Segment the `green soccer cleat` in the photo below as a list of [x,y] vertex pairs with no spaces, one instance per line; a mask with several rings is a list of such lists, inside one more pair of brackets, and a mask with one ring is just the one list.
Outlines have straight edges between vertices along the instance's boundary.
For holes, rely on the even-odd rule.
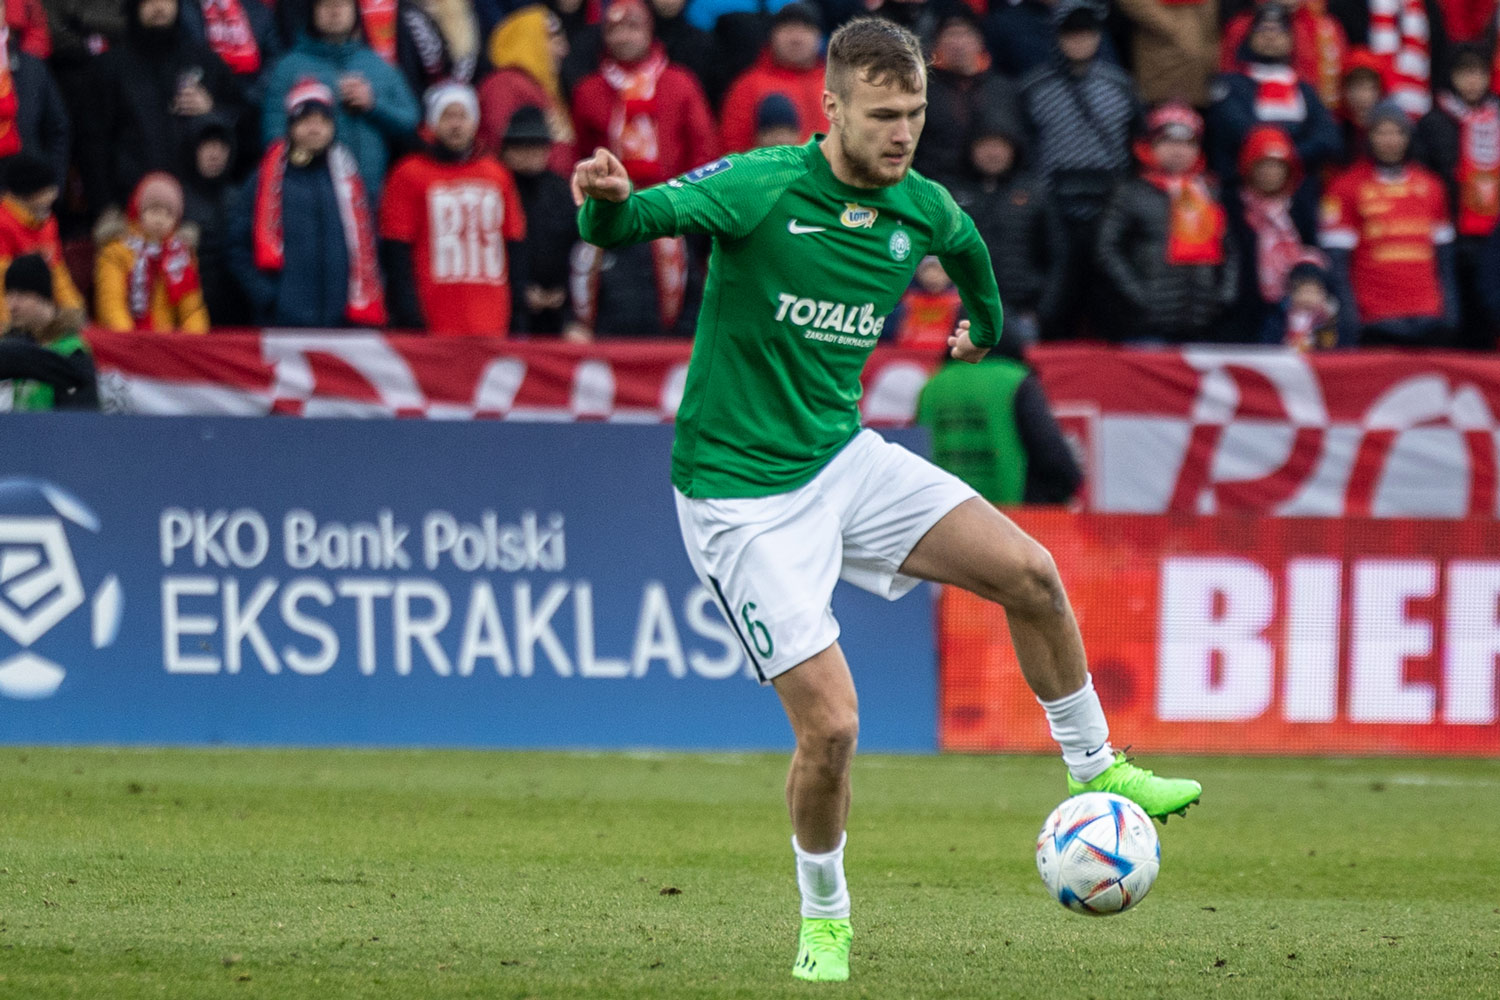
[[1165,823],[1171,814],[1186,816],[1187,807],[1198,802],[1201,795],[1201,784],[1194,780],[1156,777],[1154,773],[1131,763],[1124,752],[1116,752],[1114,763],[1105,771],[1087,783],[1077,781],[1070,774],[1068,778],[1069,795],[1076,795],[1087,792],[1105,792],[1117,794],[1136,803],[1150,816]]
[[849,958],[852,939],[852,926],[849,919],[802,918],[798,955],[792,971],[795,977],[811,981],[846,981],[849,977]]

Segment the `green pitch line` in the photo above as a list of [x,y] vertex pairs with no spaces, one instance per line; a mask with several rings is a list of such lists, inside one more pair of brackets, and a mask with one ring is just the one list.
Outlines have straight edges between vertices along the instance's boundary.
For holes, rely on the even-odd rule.
[[784,760],[771,756],[191,750],[76,750],[0,748],[0,998],[393,998],[767,998],[829,995],[876,998],[1399,998],[1495,996],[1500,973],[1500,762],[1149,759],[1153,767],[1202,780],[1203,804],[1162,830],[1163,868],[1154,890],[1134,912],[1103,920],[1072,915],[1045,896],[1032,862],[1035,831],[1063,793],[1061,764],[1048,758],[865,758],[858,763],[847,861],[857,929],[849,984],[806,984],[789,976],[799,924],[788,832],[781,804]]

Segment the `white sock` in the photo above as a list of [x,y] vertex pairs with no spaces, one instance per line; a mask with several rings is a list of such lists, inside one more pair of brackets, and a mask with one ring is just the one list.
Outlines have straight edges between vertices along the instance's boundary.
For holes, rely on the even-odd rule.
[[822,855],[804,852],[793,835],[792,844],[796,859],[797,880],[801,896],[801,916],[815,918],[849,918],[851,908],[843,867],[843,854],[847,838],[846,832],[835,849]]
[[1080,782],[1088,782],[1105,770],[1114,762],[1107,721],[1093,685],[1091,675],[1087,675],[1083,688],[1053,702],[1038,699],[1045,711],[1053,738],[1060,745],[1063,758],[1072,776]]

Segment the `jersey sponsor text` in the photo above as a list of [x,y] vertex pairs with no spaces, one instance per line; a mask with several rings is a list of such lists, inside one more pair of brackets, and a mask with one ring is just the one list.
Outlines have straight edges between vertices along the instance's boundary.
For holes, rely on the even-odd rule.
[[775,316],[777,322],[790,322],[796,326],[807,328],[806,338],[832,342],[862,344],[867,343],[852,336],[845,337],[824,336],[823,333],[856,335],[860,338],[878,338],[885,322],[885,317],[874,317],[874,303],[848,304],[800,297],[787,293],[778,293],[779,306]]

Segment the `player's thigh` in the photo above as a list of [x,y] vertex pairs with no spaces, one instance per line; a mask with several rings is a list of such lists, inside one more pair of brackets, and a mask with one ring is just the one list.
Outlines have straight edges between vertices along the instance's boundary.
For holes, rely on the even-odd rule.
[[677,510],[684,543],[697,574],[714,597],[763,684],[833,645],[840,634],[830,604],[842,556],[837,520],[818,499],[815,491],[808,490],[768,497],[743,499],[693,499],[677,494]]
[[901,569],[916,546],[949,513],[977,494],[961,480],[916,454],[867,430],[862,432],[830,466],[826,492],[839,511],[844,544],[843,578],[857,586],[894,601],[915,586],[919,579]]
[[935,524],[912,549],[901,568],[901,573],[929,581],[957,586],[1016,610],[1043,611],[1061,599],[1055,565],[1046,549],[1000,511],[983,499],[976,497],[957,506]]

